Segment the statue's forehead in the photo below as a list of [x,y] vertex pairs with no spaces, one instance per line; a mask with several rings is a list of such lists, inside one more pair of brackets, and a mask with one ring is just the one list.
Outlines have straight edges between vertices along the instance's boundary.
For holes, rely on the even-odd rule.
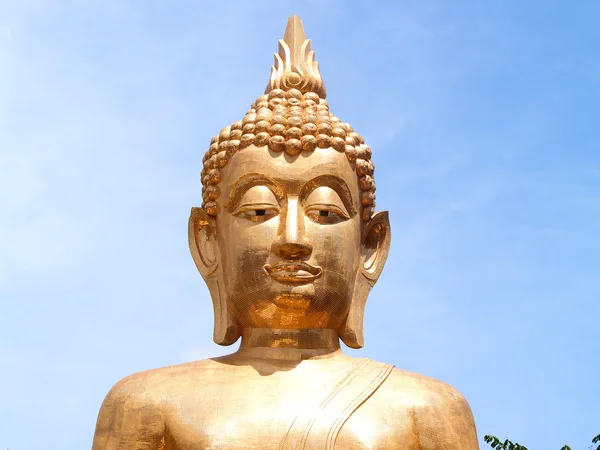
[[236,153],[223,170],[222,188],[227,192],[231,189],[240,178],[249,173],[256,173],[281,182],[283,186],[291,190],[299,190],[306,182],[322,175],[332,175],[341,179],[345,182],[353,197],[357,198],[358,190],[358,184],[356,175],[345,154],[330,148],[322,149],[318,148],[308,154],[304,153],[294,157],[281,153],[270,152],[267,148],[251,146]]

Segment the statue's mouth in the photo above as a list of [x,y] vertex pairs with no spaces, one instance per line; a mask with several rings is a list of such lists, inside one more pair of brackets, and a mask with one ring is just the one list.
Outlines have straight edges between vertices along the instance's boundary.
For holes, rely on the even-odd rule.
[[322,268],[307,263],[302,261],[282,261],[272,266],[266,263],[263,268],[265,273],[274,280],[280,283],[290,285],[300,285],[309,283],[319,278],[322,274]]

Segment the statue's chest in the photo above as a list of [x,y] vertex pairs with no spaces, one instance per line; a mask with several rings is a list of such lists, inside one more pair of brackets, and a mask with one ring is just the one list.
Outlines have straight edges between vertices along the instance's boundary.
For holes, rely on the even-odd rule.
[[[322,403],[316,406],[310,402],[319,391],[315,387],[293,388],[275,385],[264,389],[258,383],[241,389],[237,385],[217,390],[207,389],[195,399],[190,398],[178,406],[167,425],[177,450],[199,449],[318,449],[377,449],[392,448],[389,444],[403,439],[401,427],[397,426],[406,420],[393,421],[382,416],[377,404],[368,401],[358,407],[350,417],[343,416],[343,408],[328,409]],[[413,449],[407,434],[405,446],[396,448]]]

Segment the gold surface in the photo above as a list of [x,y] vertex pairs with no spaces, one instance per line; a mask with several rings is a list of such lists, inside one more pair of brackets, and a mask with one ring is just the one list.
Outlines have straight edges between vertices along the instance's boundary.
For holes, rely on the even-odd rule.
[[445,383],[364,358],[353,358],[341,353],[339,340],[356,349],[363,346],[363,316],[366,298],[385,265],[391,237],[387,212],[374,213],[375,188],[370,150],[359,135],[329,112],[322,81],[299,17],[293,16],[288,22],[265,95],[258,98],[243,120],[223,129],[212,141],[202,168],[203,208],[192,208],[188,232],[190,248],[196,266],[209,287],[215,314],[214,342],[230,346],[241,337],[240,350],[230,355],[137,373],[118,382],[106,396],[99,415],[92,449],[433,449],[479,449],[471,410],[461,394]]

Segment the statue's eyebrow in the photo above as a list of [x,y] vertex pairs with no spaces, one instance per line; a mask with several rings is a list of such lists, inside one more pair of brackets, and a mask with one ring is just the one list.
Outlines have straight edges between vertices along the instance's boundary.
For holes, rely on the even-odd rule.
[[319,187],[325,186],[331,188],[338,194],[351,218],[357,214],[357,212],[353,202],[351,193],[347,185],[343,179],[333,175],[325,174],[316,177],[310,180],[301,188],[299,196],[301,202],[305,201],[312,191]]
[[245,193],[254,186],[266,186],[272,191],[279,201],[285,200],[285,191],[277,181],[262,174],[258,173],[248,173],[240,177],[235,183],[231,189],[227,201],[224,206],[228,212],[232,213],[237,207]]

